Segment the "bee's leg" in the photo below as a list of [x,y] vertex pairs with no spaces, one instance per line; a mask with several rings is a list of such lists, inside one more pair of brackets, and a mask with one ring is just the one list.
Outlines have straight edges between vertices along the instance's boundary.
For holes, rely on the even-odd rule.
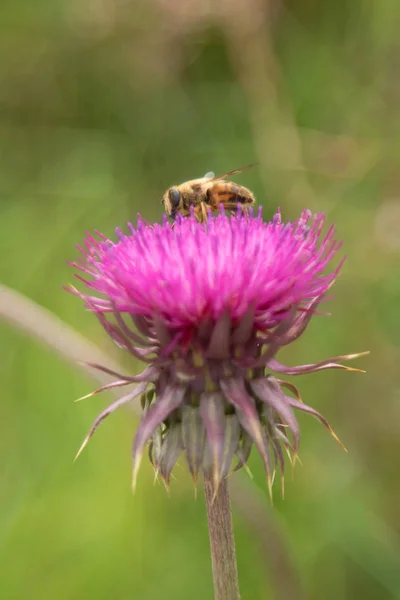
[[204,203],[200,202],[194,209],[194,214],[197,220],[201,223],[206,221],[207,219],[207,214]]
[[206,204],[203,202],[202,201],[200,205],[201,209],[202,217],[202,222],[206,222],[208,218],[208,210]]
[[223,204],[223,206],[225,211],[230,214],[233,215],[237,214],[240,209],[239,207],[239,203],[235,202],[227,202]]
[[253,205],[249,203],[244,204],[236,202],[226,202],[228,203],[224,203],[224,208],[232,214],[236,214],[239,212],[243,215],[247,216],[249,213],[249,208]]

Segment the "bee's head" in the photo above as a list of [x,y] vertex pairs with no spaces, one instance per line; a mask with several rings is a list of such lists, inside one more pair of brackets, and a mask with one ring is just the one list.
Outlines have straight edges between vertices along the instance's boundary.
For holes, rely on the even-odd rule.
[[179,209],[181,200],[181,193],[177,187],[170,187],[164,195],[161,202],[164,204],[165,211],[171,218],[175,219],[177,213]]

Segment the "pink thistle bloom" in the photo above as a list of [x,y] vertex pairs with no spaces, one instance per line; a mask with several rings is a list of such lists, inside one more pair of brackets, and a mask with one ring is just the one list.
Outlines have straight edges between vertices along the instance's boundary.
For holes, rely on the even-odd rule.
[[341,248],[332,225],[323,236],[325,216],[305,210],[295,223],[282,223],[280,212],[267,224],[258,216],[228,216],[222,213],[201,224],[193,217],[178,219],[173,226],[166,221],[152,226],[139,220],[136,228],[129,224],[129,236],[117,230],[118,240],[115,244],[100,234],[86,237],[82,263],[72,263],[82,274],[76,275],[90,291],[85,294],[71,288],[97,316],[107,332],[117,344],[149,365],[139,376],[116,375],[118,380],[99,389],[139,383],[129,394],[115,402],[98,416],[82,446],[81,451],[102,419],[138,396],[142,398],[143,416],[133,444],[134,483],[146,442],[153,466],[167,484],[178,457],[183,451],[195,481],[200,471],[211,471],[216,488],[229,471],[234,457],[238,459],[237,469],[246,464],[253,444],[262,457],[270,487],[277,467],[284,471],[283,448],[294,459],[299,449],[300,432],[294,409],[313,414],[336,437],[326,420],[314,409],[303,403],[295,385],[275,377],[272,373],[296,375],[332,368],[349,369],[335,361],[351,359],[361,355],[344,355],[313,364],[291,367],[282,364],[274,358],[281,347],[294,341],[304,332],[317,307],[334,281],[343,263],[326,275],[326,268]]

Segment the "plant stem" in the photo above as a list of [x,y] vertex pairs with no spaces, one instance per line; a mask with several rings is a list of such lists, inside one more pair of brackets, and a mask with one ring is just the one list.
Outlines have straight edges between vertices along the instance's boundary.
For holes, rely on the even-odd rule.
[[216,496],[214,493],[214,488],[212,477],[204,475],[204,483],[212,563],[214,587],[214,594],[215,600],[240,600],[235,546],[230,501],[228,482],[226,478],[221,481]]

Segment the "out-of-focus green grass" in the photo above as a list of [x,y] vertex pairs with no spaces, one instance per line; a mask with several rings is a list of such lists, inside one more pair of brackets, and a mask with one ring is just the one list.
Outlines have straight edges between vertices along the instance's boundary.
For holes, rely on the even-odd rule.
[[[259,159],[262,165],[237,179],[254,190],[267,218],[280,205],[285,219],[296,219],[302,206],[327,212],[336,225],[348,257],[328,307],[332,317],[316,317],[303,338],[284,352],[281,359],[293,365],[344,353],[370,349],[372,354],[353,365],[367,368],[365,375],[332,371],[298,379],[304,399],[326,415],[350,452],[346,455],[316,422],[301,416],[303,466],[287,477],[285,501],[280,500],[277,486],[272,518],[280,524],[309,599],[358,598],[388,600],[400,597],[399,491],[398,476],[400,390],[398,373],[400,326],[398,311],[400,295],[400,144],[398,6],[392,2],[292,2],[266,15],[261,3],[232,1],[223,8],[207,8],[199,0],[138,3],[40,1],[34,5],[4,1],[0,10],[0,132],[1,280],[46,307],[114,356],[118,356],[93,318],[83,310],[78,300],[60,289],[72,279],[67,263],[87,230],[99,229],[108,235],[139,213],[152,222],[161,218],[160,198],[166,187],[213,169],[219,173]],[[0,423],[0,591],[4,599],[137,598],[212,598],[205,514],[201,493],[196,503],[185,469],[177,470],[170,497],[153,480],[149,464],[143,465],[135,498],[130,491],[130,445],[137,418],[128,412],[116,415],[99,431],[77,464],[71,461],[97,410],[111,399],[98,397],[76,406],[71,401],[93,388],[93,382],[5,322],[1,330],[2,417]],[[273,597],[264,558],[243,514],[234,511],[242,596],[253,600]],[[255,487],[265,495],[265,511],[270,512],[260,461],[255,455],[251,461]],[[140,369],[124,357],[126,368]]]

